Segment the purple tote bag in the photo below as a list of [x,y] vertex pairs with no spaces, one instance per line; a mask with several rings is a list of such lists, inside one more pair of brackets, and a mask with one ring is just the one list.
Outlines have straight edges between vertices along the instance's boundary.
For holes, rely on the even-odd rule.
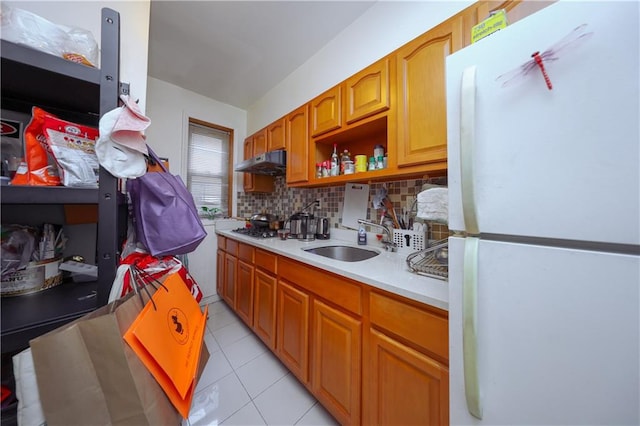
[[161,166],[163,172],[149,172],[138,178],[127,180],[127,190],[130,196],[133,220],[137,240],[145,246],[151,255],[156,256],[187,254],[195,250],[207,234],[200,219],[192,196],[179,176],[170,173],[152,150],[148,146],[149,156]]

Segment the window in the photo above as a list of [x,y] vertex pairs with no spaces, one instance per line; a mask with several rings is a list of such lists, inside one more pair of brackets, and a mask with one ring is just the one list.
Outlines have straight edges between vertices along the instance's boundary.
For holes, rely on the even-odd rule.
[[229,216],[230,161],[230,157],[232,134],[232,130],[220,128],[190,119],[189,126],[187,186],[194,198],[195,203],[199,211],[204,213],[203,206],[209,211],[213,210],[224,216]]

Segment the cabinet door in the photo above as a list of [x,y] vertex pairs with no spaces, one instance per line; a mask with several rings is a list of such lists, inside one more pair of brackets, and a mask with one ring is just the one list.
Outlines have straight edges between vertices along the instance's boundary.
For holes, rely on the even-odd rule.
[[398,134],[397,147],[398,167],[446,161],[447,153],[446,99],[445,78],[445,57],[462,47],[463,29],[463,16],[455,16],[400,48],[397,52],[397,70],[398,114],[397,118]]
[[253,322],[253,298],[254,266],[251,264],[238,260],[237,269],[236,298],[235,311],[238,315],[247,325],[251,327]]
[[254,306],[253,329],[257,336],[271,349],[275,351],[276,345],[276,278],[256,268],[254,282],[255,282],[254,291]]
[[267,127],[267,150],[270,151],[282,149],[286,149],[286,119],[284,117],[274,122]]
[[266,128],[258,132],[253,135],[253,157],[263,153],[267,152],[267,130]]
[[280,279],[277,286],[277,313],[276,317],[277,327],[277,341],[276,350],[281,360],[304,384],[308,384],[309,342],[309,295],[288,284]]
[[390,58],[386,58],[368,67],[347,79],[345,84],[346,90],[346,122],[350,124],[358,120],[386,110],[390,108],[389,83],[389,74]]
[[[244,160],[252,158],[253,152],[253,136],[245,138],[243,147],[244,155]],[[254,184],[253,175],[249,173],[243,173],[243,187],[245,192],[251,192],[254,188]]]
[[225,259],[225,252],[219,248],[217,251],[216,268],[216,290],[219,297],[223,298],[224,291],[225,267],[226,266]]
[[410,348],[371,328],[369,335],[369,352],[366,356],[364,377],[363,402],[363,424],[388,425],[449,425],[449,392],[448,369],[443,365],[425,355]]
[[331,307],[316,299],[313,303],[312,313],[313,317],[312,354],[312,377],[311,381],[314,394],[341,424],[360,424],[361,378],[361,321]]
[[[270,176],[253,174],[249,173],[243,173],[243,188],[245,192],[260,193],[274,192],[274,178]],[[244,144],[244,159],[248,159],[266,151],[266,137],[267,133],[265,129],[245,139]]]
[[290,113],[287,117],[286,137],[287,141],[287,168],[286,173],[287,179],[287,183],[307,182],[309,174],[309,129],[308,118],[309,104],[306,104]]
[[233,256],[228,253],[225,253],[225,259],[223,292],[222,295],[224,299],[227,303],[229,307],[233,308],[235,307],[236,291],[236,278],[237,258]]
[[340,128],[342,124],[342,102],[341,98],[342,86],[336,86],[323,93],[311,101],[311,133],[313,137],[318,136],[327,132]]

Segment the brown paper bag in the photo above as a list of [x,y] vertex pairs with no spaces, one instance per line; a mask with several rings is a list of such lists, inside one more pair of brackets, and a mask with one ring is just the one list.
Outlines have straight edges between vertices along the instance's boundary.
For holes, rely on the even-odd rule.
[[[135,354],[124,341],[122,336],[142,309],[142,301],[134,292],[127,297],[117,300],[71,323],[30,341],[42,407],[48,425],[175,425],[181,424],[181,417],[171,403],[160,386]],[[199,378],[209,355],[204,343],[199,370]]]

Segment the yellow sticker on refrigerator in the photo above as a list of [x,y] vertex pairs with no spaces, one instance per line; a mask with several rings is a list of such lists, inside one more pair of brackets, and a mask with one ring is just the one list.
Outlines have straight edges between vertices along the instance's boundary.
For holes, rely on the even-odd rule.
[[506,27],[508,23],[506,12],[504,9],[500,9],[491,13],[489,17],[480,23],[474,26],[471,31],[471,44],[497,31]]

